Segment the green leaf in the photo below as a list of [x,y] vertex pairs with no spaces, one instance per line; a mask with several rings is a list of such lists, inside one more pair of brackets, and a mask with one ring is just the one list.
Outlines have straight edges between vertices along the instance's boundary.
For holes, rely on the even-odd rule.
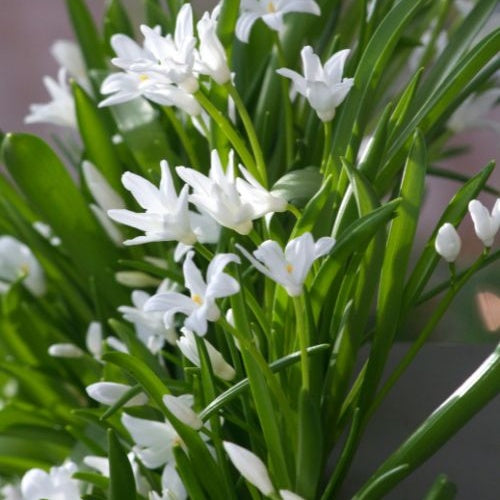
[[83,0],[66,0],[66,4],[70,20],[81,50],[88,70],[93,69],[104,69],[106,66],[102,43],[91,15],[88,8]]
[[[354,498],[358,500],[368,498],[381,498],[405,477],[429,458],[440,448],[478,412],[492,399],[500,393],[500,343],[495,350],[461,386],[424,421],[418,428],[379,468],[375,473],[361,489]],[[388,472],[404,465],[408,467],[402,473],[392,477],[387,477],[385,481],[378,482]],[[372,496],[366,495],[369,490]]]
[[294,204],[298,206],[303,206],[315,195],[322,185],[323,178],[317,167],[310,166],[302,169],[296,170],[289,172],[279,179],[273,186],[271,191],[274,195],[282,197]]
[[142,98],[138,98],[129,102],[114,106],[110,108],[112,115],[120,133],[138,165],[140,166],[144,174],[149,175],[150,169],[158,173],[160,160],[167,159],[172,163],[176,161],[177,155],[172,151],[172,147],[167,140],[164,128],[160,122],[158,113],[149,102]]
[[75,479],[81,480],[96,486],[101,489],[106,490],[109,488],[109,482],[110,484],[109,478],[96,473],[84,472],[77,472],[71,476]]
[[110,500],[137,500],[135,480],[131,465],[126,453],[112,429],[108,429],[108,447],[110,471],[109,490],[108,496]]
[[424,500],[452,500],[455,498],[457,490],[455,484],[449,481],[446,475],[440,474],[436,479],[434,483],[429,491],[425,496]]
[[398,215],[391,224],[381,271],[376,314],[376,327],[366,373],[361,391],[359,404],[362,419],[369,403],[373,397],[384,368],[386,360],[396,332],[402,303],[402,297],[409,258],[418,221],[424,192],[427,163],[427,156],[425,143],[423,138],[417,131],[405,166],[404,175],[401,183],[400,194],[402,201],[398,209]]
[[221,3],[221,7],[217,25],[217,35],[227,51],[231,51],[231,43],[234,39],[235,28],[240,9],[240,0],[223,0]]
[[49,224],[62,241],[62,246],[68,253],[72,261],[81,274],[84,284],[92,275],[107,299],[118,305],[124,300],[120,289],[114,280],[114,276],[110,271],[118,260],[118,254],[116,249],[105,235],[64,166],[52,150],[39,138],[26,134],[8,134],[3,144],[3,156],[7,167],[17,185],[43,220]]
[[106,11],[104,18],[104,35],[108,52],[111,56],[115,55],[110,43],[111,37],[115,34],[124,34],[134,39],[134,31],[126,10],[124,8],[121,0],[108,0]]
[[83,89],[73,81],[72,87],[79,130],[84,144],[87,157],[97,168],[103,175],[116,192],[120,193],[124,191],[121,182],[122,168],[111,139],[111,132],[107,126],[102,116],[102,110],[98,109],[95,103]]

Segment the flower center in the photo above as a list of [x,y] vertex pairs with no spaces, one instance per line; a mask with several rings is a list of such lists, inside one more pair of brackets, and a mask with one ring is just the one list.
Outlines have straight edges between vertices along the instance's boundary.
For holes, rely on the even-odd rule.
[[20,270],[23,276],[24,275],[28,275],[30,270],[29,265],[25,263],[20,266]]
[[140,82],[141,81],[147,81],[149,79],[148,75],[143,74],[139,75]]
[[293,271],[293,269],[294,269],[292,264],[287,264],[286,266],[286,270],[290,275]]
[[193,294],[191,298],[193,301],[194,302],[199,305],[202,305],[203,303],[202,297],[198,294]]
[[270,1],[267,6],[267,9],[269,13],[274,13],[276,12],[276,8],[273,2],[274,1]]

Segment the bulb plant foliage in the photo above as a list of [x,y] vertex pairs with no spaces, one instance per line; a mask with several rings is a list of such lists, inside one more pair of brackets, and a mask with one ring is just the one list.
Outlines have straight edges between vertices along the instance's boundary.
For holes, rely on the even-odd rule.
[[[144,0],[144,24],[131,20],[120,0],[108,0],[102,30],[94,23],[84,0],[65,0],[77,43],[58,41],[52,51],[61,67],[57,79],[45,78],[51,101],[32,106],[26,122],[44,121],[62,126],[54,149],[32,134],[2,134],[2,157],[8,172],[0,179],[0,387],[0,470],[6,499],[259,499],[337,499],[370,419],[422,347],[468,278],[499,259],[494,240],[500,226],[498,191],[487,183],[495,165],[473,165],[467,178],[435,166],[454,153],[447,141],[458,130],[478,125],[497,95],[500,31],[489,28],[496,2],[283,0],[223,0],[211,11],[198,15],[191,5],[177,0]],[[424,462],[499,392],[500,352],[498,347],[477,371],[417,429],[372,475],[357,485],[356,500],[381,498]],[[457,189],[423,248],[414,242],[429,177],[448,176]],[[404,358],[384,379],[383,374],[391,349],[431,298],[432,306]],[[457,229],[469,212],[484,250],[473,263],[456,262],[462,246]],[[449,279],[435,287],[431,284],[436,269],[449,267]],[[452,479],[439,479],[433,491],[453,490]],[[483,191],[495,194],[491,211],[482,204]],[[358,360],[361,348],[368,354],[360,371]]]

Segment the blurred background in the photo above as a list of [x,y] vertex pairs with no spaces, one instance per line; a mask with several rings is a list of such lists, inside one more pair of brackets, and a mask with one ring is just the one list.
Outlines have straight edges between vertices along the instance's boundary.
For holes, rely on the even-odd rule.
[[[500,265],[497,263],[478,274],[459,296],[436,332],[433,339],[441,341],[439,345],[426,347],[415,364],[396,388],[368,430],[367,438],[354,467],[352,476],[345,493],[347,499],[355,488],[408,433],[481,362],[499,338],[499,332],[489,332],[483,323],[476,299],[477,293],[486,290],[500,296]],[[50,55],[49,48],[56,39],[73,39],[63,0],[0,0],[0,65],[2,69],[0,81],[0,129],[4,131],[21,131],[37,134],[51,142],[51,135],[62,130],[48,125],[27,125],[23,122],[31,103],[42,103],[49,100],[41,79],[45,75],[56,77],[58,66]],[[445,472],[460,485],[458,499],[497,500],[499,491],[498,466],[500,455],[500,433],[498,429],[500,402],[495,401],[473,421],[432,460],[388,498],[409,500],[420,498],[439,472]],[[470,176],[476,173],[492,159],[500,157],[500,138],[491,128],[461,133],[450,141],[450,145],[470,145],[470,152],[441,165]],[[456,182],[436,178],[428,183],[426,204],[418,232],[420,248],[427,239],[437,219],[459,186]],[[470,219],[466,217],[459,230],[464,245],[458,264],[459,269],[470,264],[481,253],[482,245],[475,237]],[[141,2],[137,0],[123,0],[138,21],[141,19]],[[96,18],[100,19],[105,1],[101,0],[87,0]],[[448,278],[448,270],[442,262],[436,273],[436,282]],[[199,10],[214,5],[214,0],[192,2]],[[463,341],[483,344],[466,346],[443,344],[442,341]],[[500,188],[500,167],[489,181],[496,188]],[[484,195],[481,199],[490,209],[494,202],[494,196]],[[392,363],[401,356],[405,348],[403,343],[393,355]],[[408,336],[418,330],[419,324],[408,325]],[[498,108],[488,116],[499,121],[500,115]],[[499,306],[498,300],[490,305],[490,313]],[[425,319],[427,310],[424,306],[418,317]]]

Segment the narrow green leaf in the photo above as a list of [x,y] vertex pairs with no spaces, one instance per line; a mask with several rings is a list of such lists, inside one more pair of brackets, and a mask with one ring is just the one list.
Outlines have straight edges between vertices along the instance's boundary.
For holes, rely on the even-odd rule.
[[135,480],[131,465],[126,453],[112,429],[108,429],[108,447],[110,471],[109,490],[108,495],[110,500],[137,500]]
[[103,46],[96,27],[89,10],[84,0],[66,0],[66,4],[70,20],[81,50],[88,70],[95,69],[104,69],[106,66],[104,55]]
[[227,50],[231,50],[231,42],[233,41],[234,37],[236,22],[239,14],[240,6],[240,0],[223,0],[221,3],[221,7],[217,25],[217,34],[220,40]]
[[[500,393],[500,343],[494,351],[462,385],[423,422],[418,428],[383,464],[355,496],[357,500],[369,498],[381,498],[405,477],[429,458],[440,448],[478,412],[492,399]],[[388,478],[382,482],[378,482],[387,472],[403,466],[407,467],[402,474]],[[369,490],[373,496],[366,496]]]
[[122,170],[119,159],[114,148],[111,138],[111,133],[101,115],[103,111],[98,109],[95,103],[90,97],[77,83],[73,82],[72,87],[79,130],[84,144],[87,157],[100,171],[109,183],[118,193],[123,192],[123,188],[120,181]]
[[289,172],[275,182],[272,188],[272,193],[285,199],[298,206],[303,206],[317,193],[321,186],[323,178],[317,167],[311,166]]
[[454,500],[457,490],[456,485],[449,480],[446,475],[442,474],[436,478],[434,483],[429,491],[425,496],[424,500]]
[[420,213],[420,208],[423,200],[427,163],[427,156],[424,138],[418,133],[414,137],[413,144],[405,166],[404,176],[401,183],[400,194],[402,202],[398,209],[398,215],[391,224],[381,272],[377,306],[376,328],[368,362],[367,370],[360,396],[360,407],[362,418],[375,393],[397,328],[406,273],[413,241]]
[[104,34],[107,50],[110,55],[114,57],[114,52],[110,44],[110,40],[113,35],[118,33],[126,35],[134,39],[134,32],[129,18],[127,12],[124,8],[121,0],[108,0],[106,11],[104,18]]
[[84,472],[77,472],[71,476],[75,479],[81,480],[96,486],[101,489],[106,490],[109,488],[109,482],[110,484],[109,478],[96,473]]

